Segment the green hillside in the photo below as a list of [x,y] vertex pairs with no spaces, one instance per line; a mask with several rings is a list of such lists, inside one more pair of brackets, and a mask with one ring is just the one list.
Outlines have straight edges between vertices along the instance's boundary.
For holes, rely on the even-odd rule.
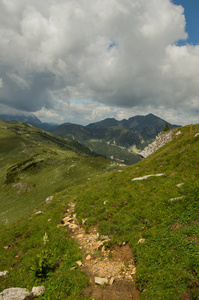
[[[197,127],[193,125],[193,132],[190,134],[190,126],[180,128],[181,134],[175,135],[172,141],[144,160],[134,165],[103,174],[101,165],[98,175],[90,176],[90,180],[69,186],[63,191],[59,190],[49,204],[42,203],[38,208],[42,213],[35,216],[35,211],[19,222],[0,231],[0,270],[9,270],[9,274],[1,280],[0,291],[8,287],[16,286],[32,288],[33,285],[39,285],[43,284],[46,288],[46,293],[37,299],[90,299],[84,296],[83,289],[89,285],[89,280],[86,274],[77,266],[76,261],[82,260],[82,254],[76,241],[71,237],[74,233],[65,227],[57,227],[70,203],[76,203],[77,224],[82,224],[82,219],[86,220],[84,227],[87,232],[95,225],[100,233],[110,238],[105,244],[105,248],[110,250],[116,245],[129,244],[133,252],[133,259],[137,266],[134,281],[141,293],[140,299],[199,299],[199,151],[199,136],[196,131]],[[19,147],[18,141],[13,134],[13,142]],[[48,240],[44,243],[45,232]],[[87,158],[90,162],[97,158]],[[87,165],[83,165],[86,171]]]
[[60,191],[67,187],[87,182],[87,180],[91,175],[94,176],[104,172],[104,170],[111,168],[111,164],[104,159],[95,157],[96,155],[85,147],[74,141],[57,137],[51,134],[25,123],[15,122],[8,122],[0,121],[0,166],[1,170],[0,179],[0,200],[1,204],[0,217],[0,228],[5,225],[13,222],[31,211],[53,193]]

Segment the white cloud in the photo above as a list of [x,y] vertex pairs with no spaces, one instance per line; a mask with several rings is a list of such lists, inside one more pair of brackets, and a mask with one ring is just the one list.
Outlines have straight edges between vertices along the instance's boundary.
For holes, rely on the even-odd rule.
[[[93,121],[101,117],[123,115],[135,111],[146,111],[150,108],[154,112],[160,107],[174,111],[194,112],[199,110],[199,93],[198,80],[199,46],[177,46],[176,42],[181,39],[186,39],[184,9],[180,6],[176,6],[168,0],[108,0],[89,0],[85,1],[81,0],[72,1],[48,0],[42,2],[37,0],[8,0],[0,3],[0,74],[1,82],[0,103],[16,109],[33,112],[38,111],[37,115],[44,119],[53,118],[57,120],[59,115],[65,119],[82,120],[82,122]],[[90,99],[94,102],[86,105],[71,103],[71,99]],[[60,110],[57,100],[61,99],[65,102]]]

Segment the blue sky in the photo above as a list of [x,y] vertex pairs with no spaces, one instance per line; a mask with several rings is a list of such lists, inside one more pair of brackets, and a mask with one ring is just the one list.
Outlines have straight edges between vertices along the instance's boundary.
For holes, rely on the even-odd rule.
[[188,38],[186,41],[182,41],[177,44],[181,45],[180,44],[182,45],[187,43],[195,45],[198,45],[199,43],[199,0],[173,0],[173,2],[174,4],[183,6],[185,10],[184,12],[186,20],[186,31],[188,34]]

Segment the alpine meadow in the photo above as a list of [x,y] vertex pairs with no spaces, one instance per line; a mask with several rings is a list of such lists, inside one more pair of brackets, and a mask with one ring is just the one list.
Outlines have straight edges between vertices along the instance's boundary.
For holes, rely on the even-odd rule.
[[[44,286],[46,291],[39,295],[37,299],[116,299],[120,291],[116,289],[119,285],[126,299],[199,299],[199,157],[198,153],[199,141],[198,125],[188,126],[172,129],[172,140],[138,163],[129,166],[109,161],[76,142],[56,136],[26,123],[0,121],[0,163],[1,167],[0,184],[1,209],[0,214],[1,223],[0,236],[0,271],[7,271],[0,281],[0,291],[13,287],[25,288],[30,291],[34,286]],[[111,270],[99,268],[103,262],[108,266],[121,267],[114,278],[107,275]],[[96,281],[99,276],[107,280],[101,285]],[[132,257],[122,256],[127,250],[132,252]],[[95,234],[95,239],[86,239],[91,233]],[[30,293],[26,299],[34,299],[34,295]],[[94,264],[99,267],[92,273]],[[99,275],[103,270],[104,276]]]

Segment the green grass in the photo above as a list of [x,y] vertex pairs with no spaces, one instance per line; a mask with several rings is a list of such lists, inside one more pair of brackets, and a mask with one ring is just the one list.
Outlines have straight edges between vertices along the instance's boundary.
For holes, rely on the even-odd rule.
[[[63,215],[63,211],[67,208],[67,201],[60,203],[60,199],[55,198],[52,203],[44,204],[38,208],[44,212],[40,215],[33,214],[28,216],[24,220],[7,228],[5,232],[1,232],[0,247],[0,259],[1,269],[10,271],[8,276],[1,278],[0,285],[0,290],[10,287],[27,287],[30,291],[33,286],[45,285],[46,290],[45,294],[40,296],[39,299],[85,299],[79,295],[82,289],[88,285],[88,279],[85,273],[81,271],[75,262],[82,259],[79,247],[75,241],[70,238],[70,234],[65,227],[57,227],[60,222]],[[45,245],[43,238],[46,233],[48,237],[48,241]],[[36,271],[40,270],[39,263],[43,271],[41,275]]]
[[[82,299],[81,294],[82,288],[88,285],[88,277],[77,268],[70,270],[76,265],[74,261],[82,259],[76,241],[70,238],[70,233],[64,228],[57,228],[69,202],[75,202],[78,221],[80,222],[82,218],[88,218],[85,225],[86,230],[94,224],[98,226],[99,232],[111,237],[112,241],[107,243],[107,247],[111,247],[115,243],[128,242],[132,248],[134,259],[137,264],[136,283],[141,292],[141,299],[186,299],[199,299],[199,157],[198,153],[199,143],[199,136],[195,138],[195,132],[191,133],[188,126],[180,129],[183,133],[146,159],[134,165],[112,172],[110,164],[105,168],[93,158],[81,158],[88,159],[87,164],[83,163],[81,168],[69,170],[71,182],[64,191],[59,191],[54,196],[52,203],[40,205],[37,209],[45,212],[40,215],[26,215],[26,218],[0,231],[0,270],[9,270],[10,274],[1,281],[0,290],[11,286],[30,287],[37,285],[44,284],[48,291],[38,299]],[[37,277],[34,270],[38,263],[39,257],[45,262],[47,273],[43,278]],[[83,172],[95,169],[95,176],[91,176],[88,181],[88,172],[83,179],[74,180],[77,170]],[[162,177],[153,177],[140,181],[131,181],[134,177],[163,173]],[[50,241],[44,246],[43,237],[46,232]],[[145,239],[145,243],[137,243],[141,238]],[[180,183],[185,183],[180,189],[176,186]],[[183,197],[173,201],[169,199]],[[27,171],[19,173],[20,177]],[[43,252],[43,258],[38,256]],[[47,181],[51,178],[51,172]],[[7,245],[10,249],[4,249]],[[46,259],[44,253],[48,254]]]
[[[194,137],[195,133],[189,134],[189,127],[181,128],[183,134],[143,161],[133,166],[125,168],[121,173],[108,174],[105,180],[95,182],[95,191],[90,187],[81,191],[76,200],[76,211],[79,219],[87,217],[87,227],[97,223],[100,232],[112,237],[112,243],[129,242],[132,247],[135,259],[138,265],[136,276],[136,281],[142,293],[141,299],[181,299],[184,292],[194,299],[199,299],[199,287],[198,283],[199,271],[199,190],[199,157],[198,153],[199,137]],[[133,182],[132,179],[140,176],[163,173],[163,177],[151,177],[146,180]],[[140,238],[147,239],[143,244],[137,244]],[[184,197],[175,201],[170,201],[170,198]],[[177,188],[177,184],[184,182],[182,188]]]

